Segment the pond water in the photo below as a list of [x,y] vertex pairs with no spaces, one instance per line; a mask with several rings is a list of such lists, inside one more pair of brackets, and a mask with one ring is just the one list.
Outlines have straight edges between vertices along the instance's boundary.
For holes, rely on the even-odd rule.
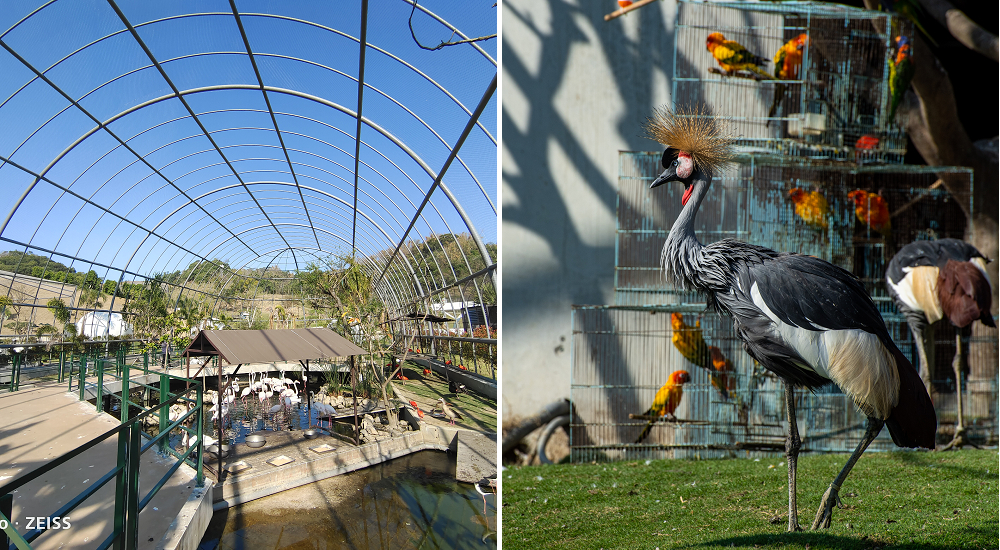
[[444,452],[422,451],[379,465],[314,483],[216,512],[198,550],[258,548],[373,549],[496,549],[496,504],[494,496],[487,496],[485,502],[472,486],[454,481],[454,459]]

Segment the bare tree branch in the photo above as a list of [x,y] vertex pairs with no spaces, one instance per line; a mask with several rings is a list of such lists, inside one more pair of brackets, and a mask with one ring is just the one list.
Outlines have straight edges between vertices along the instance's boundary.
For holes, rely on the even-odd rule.
[[975,23],[965,13],[958,9],[947,0],[918,0],[931,16],[935,18],[942,26],[946,27],[957,40],[970,49],[979,53],[995,61],[1000,61],[1000,50],[998,50],[998,38]]

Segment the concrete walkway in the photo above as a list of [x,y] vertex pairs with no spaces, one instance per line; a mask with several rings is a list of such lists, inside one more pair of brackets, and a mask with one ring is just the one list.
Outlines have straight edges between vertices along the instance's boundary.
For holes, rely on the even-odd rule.
[[[66,392],[66,383],[22,384],[20,391],[0,393],[0,487],[120,425],[112,416],[97,413],[93,406]],[[26,517],[50,515],[113,468],[117,459],[117,434],[14,492],[13,517],[20,533],[27,533]],[[186,466],[181,467],[140,514],[138,547],[145,549],[175,547],[181,539],[178,529],[184,530],[194,518],[204,491],[195,489],[194,470]],[[33,548],[94,548],[113,532],[115,480],[113,480],[69,514],[71,527],[63,530],[49,530],[34,541]],[[174,463],[174,458],[159,457],[153,448],[143,454],[140,470],[141,497],[145,495]],[[203,532],[203,528],[194,541],[195,547]],[[193,503],[188,505],[183,515],[181,510],[189,500]]]

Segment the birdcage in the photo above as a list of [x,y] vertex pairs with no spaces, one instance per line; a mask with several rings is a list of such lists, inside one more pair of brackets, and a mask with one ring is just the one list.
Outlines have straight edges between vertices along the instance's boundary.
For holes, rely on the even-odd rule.
[[[571,459],[576,462],[673,458],[713,458],[731,456],[776,456],[784,453],[787,423],[784,387],[780,380],[754,362],[744,351],[730,320],[695,304],[684,306],[633,307],[611,306],[576,306],[572,314],[571,397],[573,404],[570,432]],[[794,389],[797,423],[804,452],[852,452],[866,429],[866,416],[833,384],[813,390]],[[997,444],[997,385],[996,376],[963,382],[965,422],[969,439],[978,444]],[[950,441],[955,417],[955,395],[953,385],[949,394],[944,387],[934,393],[939,429],[939,443]],[[651,406],[673,372],[681,370],[688,372],[690,381],[682,385],[677,405],[669,411]],[[896,449],[885,429],[868,449],[875,451]],[[996,330],[979,340],[996,361]],[[897,343],[910,334],[895,323],[892,336]],[[692,354],[692,340],[703,340],[700,351]],[[945,346],[939,346],[937,355],[951,357]],[[938,342],[946,344],[948,339],[939,334]]]
[[[724,238],[732,238],[782,251],[813,255],[840,266],[860,277],[887,321],[901,321],[883,283],[886,265],[900,247],[917,239],[964,238],[973,214],[971,168],[900,165],[872,165],[758,154],[740,154],[733,165],[716,175],[695,219],[696,235],[705,244]],[[679,305],[703,301],[692,293],[679,290],[665,280],[659,256],[668,233],[681,209],[682,186],[667,184],[650,191],[649,184],[662,170],[660,153],[621,152],[619,162],[615,290],[617,306]],[[814,205],[811,211],[789,196],[794,189],[801,190]],[[861,189],[868,196],[859,206],[848,196]]]
[[[571,446],[574,460],[631,459],[783,452],[787,426],[782,383],[751,360],[734,334],[731,320],[707,311],[703,297],[676,288],[664,278],[659,256],[670,229],[681,209],[681,186],[668,184],[651,191],[648,186],[661,170],[659,153],[620,153],[616,250],[616,306],[576,307],[573,314]],[[783,251],[811,254],[858,274],[879,309],[893,340],[911,361],[917,358],[911,334],[884,287],[885,266],[900,246],[915,240],[965,236],[973,213],[971,169],[901,165],[870,165],[759,154],[740,154],[735,164],[717,175],[695,218],[696,235],[705,244],[729,237]],[[807,451],[852,451],[864,430],[865,418],[833,384],[812,392],[796,390],[799,427]],[[963,384],[966,425],[977,444],[997,442],[997,385],[995,377],[981,374],[994,369],[997,359],[997,331],[975,324],[968,360],[974,367]],[[954,328],[939,325],[933,338],[937,365],[934,399],[944,439],[955,416],[955,387],[950,365],[955,352]],[[683,397],[671,419],[654,421],[647,438],[635,443],[652,415],[644,414],[672,371],[688,370],[692,380],[683,386]],[[731,394],[727,400],[712,383],[710,346],[731,363]],[[698,333],[705,342],[701,357],[682,354],[683,338],[675,342],[672,314],[681,314],[686,334]],[[869,216],[859,217],[859,205],[848,196],[859,189],[874,195],[861,203],[872,211],[874,202],[883,201],[889,222],[885,227]],[[827,205],[819,215],[807,215],[789,195],[793,188],[821,195]],[[895,448],[885,433],[871,447],[876,450]]]
[[[726,117],[733,122],[740,146],[749,151],[781,153],[787,155],[854,160],[859,152],[866,161],[901,163],[906,148],[905,121],[890,115],[889,71],[898,51],[895,37],[912,34],[909,21],[885,13],[820,2],[718,2],[684,1],[679,4],[675,36],[673,99],[678,106],[704,105],[710,115]],[[735,42],[768,62],[724,68],[707,48],[708,36],[720,32],[725,40]],[[776,53],[787,43],[794,51],[786,64],[775,67]],[[799,49],[793,41],[802,34],[807,36]],[[791,62],[801,53],[801,65]]]
[[[787,428],[784,389],[780,380],[759,366],[745,353],[729,319],[708,311],[702,305],[647,308],[608,306],[580,306],[573,309],[572,373],[571,392],[574,413],[571,423],[571,453],[574,461],[668,458],[773,455],[783,453]],[[804,451],[851,452],[864,432],[866,420],[848,397],[831,385],[813,391],[795,390],[798,425]],[[650,409],[656,395],[673,371],[686,370],[691,381],[683,384],[679,402],[669,415],[659,416],[662,411]],[[893,448],[893,443],[885,432],[870,447],[875,450]],[[700,353],[692,353],[692,340],[704,340]],[[709,365],[726,376],[713,381]],[[648,424],[648,435],[639,440]]]

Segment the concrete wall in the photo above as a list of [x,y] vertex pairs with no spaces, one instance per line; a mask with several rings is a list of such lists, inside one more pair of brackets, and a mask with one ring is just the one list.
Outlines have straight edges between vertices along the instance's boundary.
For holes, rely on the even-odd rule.
[[503,316],[502,413],[505,422],[534,413],[552,401],[570,396],[571,304],[613,304],[616,188],[619,150],[658,150],[658,144],[643,137],[642,124],[654,107],[669,102],[673,55],[673,22],[677,8],[674,0],[655,2],[617,19],[604,23],[603,15],[617,8],[613,1],[514,0],[502,2],[502,222]]

